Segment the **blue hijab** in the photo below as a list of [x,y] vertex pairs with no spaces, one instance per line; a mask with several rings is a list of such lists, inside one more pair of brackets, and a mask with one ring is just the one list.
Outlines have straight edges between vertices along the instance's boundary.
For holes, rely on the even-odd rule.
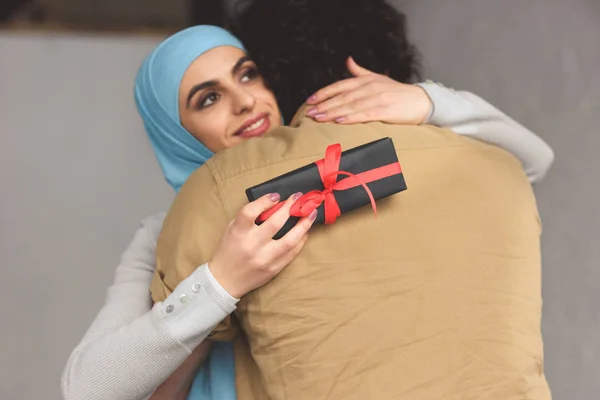
[[207,51],[220,46],[231,46],[245,50],[241,42],[226,30],[215,26],[203,25],[188,28],[173,35],[162,42],[144,61],[138,72],[135,83],[135,101],[156,156],[168,183],[177,191],[192,173],[214,154],[188,132],[181,124],[179,116],[179,86],[186,70],[194,60]]
[[[179,86],[186,70],[197,57],[214,48],[222,46],[232,46],[244,50],[242,43],[227,31],[219,27],[204,25],[191,27],[177,33],[163,41],[144,61],[138,72],[135,83],[135,101],[156,156],[167,182],[177,191],[194,171],[206,162],[213,154],[181,125],[179,114]],[[234,359],[232,343],[216,342],[207,361],[203,364],[195,379],[188,400],[236,400]]]

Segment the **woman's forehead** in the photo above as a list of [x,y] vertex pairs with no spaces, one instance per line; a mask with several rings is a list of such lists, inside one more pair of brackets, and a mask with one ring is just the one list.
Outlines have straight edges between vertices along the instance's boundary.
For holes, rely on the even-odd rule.
[[196,79],[207,80],[216,80],[223,76],[227,76],[231,75],[232,69],[241,58],[246,56],[246,52],[243,50],[233,46],[220,46],[207,51],[194,60],[190,65],[186,73],[193,74]]

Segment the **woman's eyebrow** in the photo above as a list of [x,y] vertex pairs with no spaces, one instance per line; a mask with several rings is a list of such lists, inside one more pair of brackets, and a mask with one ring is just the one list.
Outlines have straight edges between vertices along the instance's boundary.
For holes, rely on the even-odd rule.
[[210,80],[212,81],[207,81],[196,85],[190,90],[187,99],[187,109],[188,107],[189,109],[191,100],[196,93],[206,88],[215,86],[219,83],[218,82],[214,80]]
[[249,55],[245,55],[239,59],[231,70],[232,74],[234,74],[239,71],[239,70],[245,62],[252,61],[251,57]]

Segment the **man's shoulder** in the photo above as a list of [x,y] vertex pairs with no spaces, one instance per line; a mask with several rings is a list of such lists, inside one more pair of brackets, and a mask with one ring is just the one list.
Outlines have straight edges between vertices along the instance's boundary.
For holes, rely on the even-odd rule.
[[397,149],[412,149],[467,145],[460,136],[451,131],[430,126],[391,125],[380,123],[373,123],[350,125],[341,125],[333,123],[319,123],[305,117],[293,127],[280,127],[265,136],[245,141],[214,156],[208,161],[206,166],[211,172],[216,181],[222,182],[251,173],[257,175],[266,175],[271,176],[275,173],[289,171],[315,161],[323,157],[327,146],[338,142],[346,150],[386,137],[391,137]]

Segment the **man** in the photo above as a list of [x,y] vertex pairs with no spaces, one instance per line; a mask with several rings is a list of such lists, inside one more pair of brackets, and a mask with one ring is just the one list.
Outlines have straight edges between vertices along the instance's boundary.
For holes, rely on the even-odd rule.
[[362,66],[373,72],[386,75],[397,82],[410,83],[420,78],[419,56],[416,48],[408,39],[405,15],[399,12],[383,0],[358,0],[349,2],[345,0],[306,0],[302,1],[286,0],[253,0],[229,28],[242,41],[271,87],[277,99],[285,121],[289,123],[300,105],[317,90],[342,79],[352,77],[344,62],[351,55]]
[[[261,139],[247,141],[220,154],[195,173],[183,187],[165,222],[157,253],[159,282],[181,280],[199,265],[210,260],[218,239],[227,228],[227,223],[247,201],[244,189],[322,158],[326,146],[339,142],[345,150],[384,137],[392,137],[409,186],[407,191],[379,202],[376,221],[367,208],[342,216],[334,225],[314,227],[303,253],[271,283],[241,299],[234,322],[246,333],[251,357],[240,338],[236,346],[238,399],[365,399],[510,398],[547,399],[549,394],[543,373],[542,348],[539,327],[541,298],[540,291],[539,223],[533,193],[519,162],[503,150],[429,126],[413,127],[374,123],[354,125],[321,124],[306,116],[306,106],[298,112],[290,128],[282,128]],[[326,74],[304,90],[311,91],[342,77]],[[324,57],[312,60],[325,68],[332,61]],[[322,36],[335,49],[335,35]],[[383,65],[385,71],[394,70],[394,65]],[[294,47],[278,51],[293,53]],[[161,295],[155,290],[153,295],[157,301]]]

